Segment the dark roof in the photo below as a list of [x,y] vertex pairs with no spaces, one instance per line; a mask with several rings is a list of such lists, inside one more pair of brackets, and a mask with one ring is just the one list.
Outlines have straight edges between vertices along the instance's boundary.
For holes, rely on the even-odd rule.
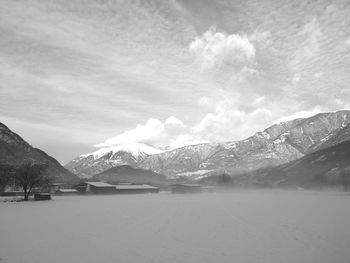
[[155,187],[150,185],[144,184],[140,185],[132,184],[120,184],[116,185],[116,187],[117,191],[119,189],[121,190],[126,189],[158,189],[158,187]]
[[180,186],[187,187],[201,187],[201,184],[174,184],[170,186],[175,187]]
[[78,190],[74,189],[60,189],[55,192],[69,193],[78,193]]
[[97,187],[114,187],[113,185],[103,182],[84,182],[87,184]]

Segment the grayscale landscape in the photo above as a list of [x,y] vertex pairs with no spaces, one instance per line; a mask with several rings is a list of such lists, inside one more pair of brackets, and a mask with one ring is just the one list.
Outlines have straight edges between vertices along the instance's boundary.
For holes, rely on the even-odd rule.
[[350,0],[345,0],[0,0],[0,263],[125,263],[207,263],[350,263]]

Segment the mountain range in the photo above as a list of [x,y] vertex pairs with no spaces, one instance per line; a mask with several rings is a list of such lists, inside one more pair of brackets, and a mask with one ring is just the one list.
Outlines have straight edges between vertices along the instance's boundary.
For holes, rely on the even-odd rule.
[[88,177],[102,172],[112,167],[124,164],[162,174],[169,178],[176,178],[184,176],[196,178],[224,172],[234,175],[242,174],[267,167],[274,167],[294,161],[319,150],[347,140],[350,134],[347,128],[350,121],[350,111],[343,111],[321,113],[309,118],[302,118],[276,124],[241,141],[232,141],[221,143],[207,143],[186,146],[171,150],[163,151],[147,145],[139,143],[131,146],[119,145],[114,148],[102,148],[94,153],[82,155],[69,162],[65,167],[80,176]]
[[244,185],[293,186],[307,186],[338,183],[342,176],[350,171],[350,111],[344,111],[321,113],[309,118],[302,118],[276,124],[241,141],[232,141],[220,143],[207,143],[186,146],[171,150],[161,150],[143,143],[136,143],[107,147],[88,154],[81,155],[62,167],[58,161],[41,150],[33,147],[3,124],[0,122],[0,164],[18,165],[26,159],[31,159],[48,164],[47,173],[55,178],[55,182],[64,182],[73,183],[78,181],[80,177],[85,177],[91,180],[120,182],[147,183],[158,185],[166,185],[170,179],[213,183],[224,173],[231,175],[236,183]]
[[18,165],[22,163],[25,159],[31,159],[41,163],[47,164],[48,166],[46,173],[54,178],[55,182],[68,183],[76,183],[79,179],[76,175],[72,173],[63,167],[58,161],[41,150],[33,147],[27,142],[23,139],[17,134],[11,131],[8,127],[1,123],[0,124],[0,164],[14,165]]
[[105,171],[113,167],[124,165],[130,165],[135,167],[145,158],[150,155],[159,154],[163,151],[156,148],[146,144],[142,143],[131,143],[129,144],[117,145],[115,146],[102,148],[94,152],[86,154],[80,155],[79,157],[75,158],[67,164],[65,166],[67,169],[81,177],[89,178],[94,175]]

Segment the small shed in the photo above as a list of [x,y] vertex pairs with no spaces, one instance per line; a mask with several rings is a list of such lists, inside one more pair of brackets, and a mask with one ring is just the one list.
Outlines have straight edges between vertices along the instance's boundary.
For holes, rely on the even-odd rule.
[[101,182],[83,182],[71,188],[75,189],[81,193],[98,194],[111,194],[116,193],[116,187],[113,185],[107,183]]
[[159,188],[151,185],[145,184],[137,184],[125,183],[121,183],[123,184],[119,184],[115,185],[116,191],[117,193],[124,194],[132,194],[151,193],[159,193]]
[[36,201],[51,200],[51,196],[50,193],[35,193],[34,196],[34,200]]
[[171,189],[172,193],[198,193],[202,192],[202,186],[199,184],[173,184],[175,185],[171,185]]

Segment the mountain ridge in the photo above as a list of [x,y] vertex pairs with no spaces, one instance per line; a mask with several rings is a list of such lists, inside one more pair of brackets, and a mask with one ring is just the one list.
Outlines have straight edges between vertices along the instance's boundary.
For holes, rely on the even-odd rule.
[[193,173],[197,171],[214,170],[229,172],[231,174],[238,174],[269,166],[277,166],[300,158],[313,151],[317,151],[319,147],[334,136],[342,129],[350,124],[350,111],[346,110],[341,111],[320,113],[308,118],[300,118],[275,124],[241,141],[231,141],[219,143],[215,142],[184,146],[176,149],[164,151],[156,154],[149,154],[136,159],[130,154],[123,152],[115,153],[122,162],[117,162],[112,159],[108,155],[97,161],[89,156],[90,159],[80,160],[73,159],[70,163],[75,162],[79,164],[74,168],[66,165],[67,168],[76,173],[85,173],[91,175],[99,173],[114,166],[124,164],[128,164],[134,167],[150,170],[165,175],[169,178],[175,178],[180,175]]
[[66,169],[55,159],[40,149],[33,147],[20,136],[8,128],[7,126],[0,122],[0,163],[4,164],[13,165],[19,165],[26,159],[32,159],[39,162],[48,164],[47,173],[54,178],[56,182],[73,183],[77,182],[79,179],[77,176],[70,172]]

